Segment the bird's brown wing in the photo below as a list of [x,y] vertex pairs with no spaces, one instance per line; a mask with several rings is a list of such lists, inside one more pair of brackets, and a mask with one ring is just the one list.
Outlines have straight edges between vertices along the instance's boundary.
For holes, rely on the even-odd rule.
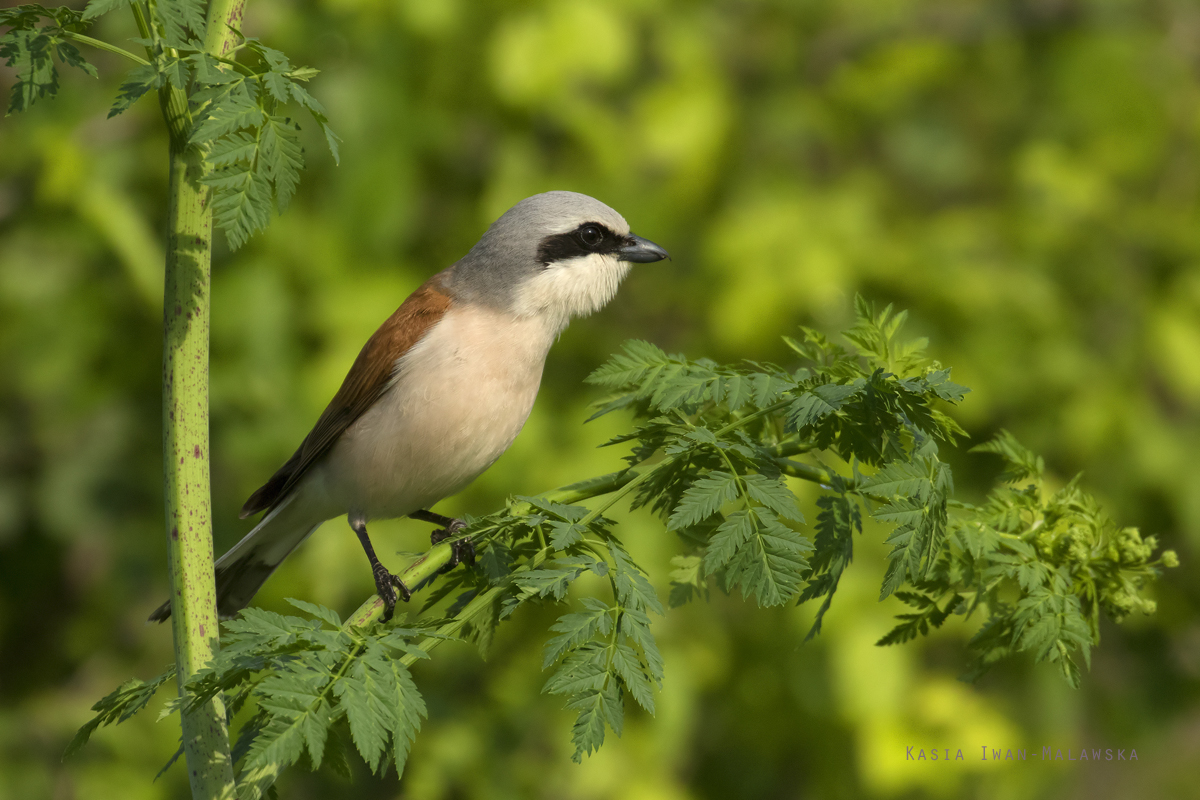
[[242,518],[277,506],[296,485],[310,467],[328,451],[349,426],[379,399],[391,379],[396,361],[423,337],[444,315],[451,306],[451,298],[441,287],[436,275],[416,290],[370,338],[360,352],[338,391],[298,449],[284,465],[247,500],[240,513]]

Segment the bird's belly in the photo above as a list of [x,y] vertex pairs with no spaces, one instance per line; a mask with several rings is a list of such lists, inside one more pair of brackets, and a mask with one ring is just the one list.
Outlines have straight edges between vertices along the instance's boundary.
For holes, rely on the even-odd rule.
[[449,315],[399,363],[394,386],[345,432],[321,470],[331,497],[348,511],[362,512],[369,518],[388,518],[406,515],[460,491],[495,461],[512,443],[529,415],[539,387],[549,337],[535,321],[491,317],[490,312],[472,311],[470,315]]

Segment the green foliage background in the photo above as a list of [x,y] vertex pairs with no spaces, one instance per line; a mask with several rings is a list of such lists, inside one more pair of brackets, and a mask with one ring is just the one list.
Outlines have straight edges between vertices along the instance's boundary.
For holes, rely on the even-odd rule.
[[[490,221],[519,198],[555,187],[591,193],[622,211],[637,232],[670,248],[675,261],[637,268],[608,310],[572,325],[553,352],[535,412],[509,454],[442,513],[491,511],[510,493],[530,494],[619,467],[620,451],[594,449],[626,424],[617,413],[581,427],[596,392],[581,380],[629,337],[695,356],[789,361],[779,337],[801,323],[832,332],[849,325],[854,293],[912,310],[910,327],[972,392],[956,414],[977,443],[1004,426],[1044,456],[1059,485],[1079,471],[1115,516],[1179,552],[1183,564],[1157,583],[1158,615],[1107,627],[1081,691],[1068,690],[1052,667],[1005,662],[975,687],[957,682],[968,629],[954,619],[926,641],[877,649],[903,604],[875,601],[885,562],[883,531],[869,523],[819,638],[801,647],[815,607],[762,610],[720,594],[655,621],[668,675],[653,718],[630,708],[623,735],[579,767],[570,762],[570,711],[541,691],[542,642],[557,610],[528,610],[502,629],[486,664],[469,645],[449,645],[413,672],[430,708],[402,784],[358,774],[353,790],[333,774],[288,773],[279,787],[286,797],[832,797],[1200,797],[1193,775],[1200,722],[1200,471],[1193,463],[1200,437],[1200,9],[1185,0],[659,2],[632,0],[535,2],[254,0],[244,29],[323,71],[310,85],[342,139],[340,168],[331,165],[319,130],[305,130],[307,170],[288,212],[235,255],[219,248],[214,262],[213,377],[214,509],[218,552],[249,530],[236,508],[307,432],[367,336],[421,280],[461,256]],[[88,53],[102,80],[64,71],[60,98],[0,122],[0,797],[186,797],[182,766],[149,781],[176,748],[173,725],[148,715],[98,733],[82,754],[61,765],[58,757],[93,702],[127,677],[156,675],[172,657],[168,630],[141,622],[167,591],[160,497],[159,358],[166,145],[158,109],[148,99],[114,120],[104,120],[126,66],[104,53]],[[281,612],[289,595],[348,611],[373,590],[358,544],[343,522],[332,522],[269,582],[257,601]],[[645,513],[618,517],[620,535],[640,563],[663,577],[677,544]],[[1000,469],[991,455],[952,456],[960,496],[975,501]],[[1042,763],[1042,746],[1137,748],[1138,762]],[[400,522],[373,527],[385,562],[425,545],[428,525]],[[905,762],[906,746],[963,749],[965,762]],[[115,13],[99,21],[101,39],[135,37],[132,20]],[[980,762],[983,747],[1032,751],[1024,764]]]

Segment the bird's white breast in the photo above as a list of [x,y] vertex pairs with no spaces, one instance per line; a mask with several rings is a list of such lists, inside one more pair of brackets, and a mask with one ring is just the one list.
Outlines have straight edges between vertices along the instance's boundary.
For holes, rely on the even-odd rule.
[[526,421],[536,397],[547,352],[558,331],[542,317],[521,318],[477,306],[454,308],[397,362],[392,384],[382,397],[348,429],[323,463],[319,480],[337,512],[364,512],[368,518],[387,518],[406,515],[461,490],[489,466],[508,448]]

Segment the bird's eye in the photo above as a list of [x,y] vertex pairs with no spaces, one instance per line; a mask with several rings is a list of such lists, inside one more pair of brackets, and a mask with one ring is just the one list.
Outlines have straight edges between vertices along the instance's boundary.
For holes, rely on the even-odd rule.
[[593,248],[597,246],[603,241],[604,237],[603,233],[597,226],[591,225],[587,225],[580,229],[578,233],[579,238],[582,243],[589,248]]

